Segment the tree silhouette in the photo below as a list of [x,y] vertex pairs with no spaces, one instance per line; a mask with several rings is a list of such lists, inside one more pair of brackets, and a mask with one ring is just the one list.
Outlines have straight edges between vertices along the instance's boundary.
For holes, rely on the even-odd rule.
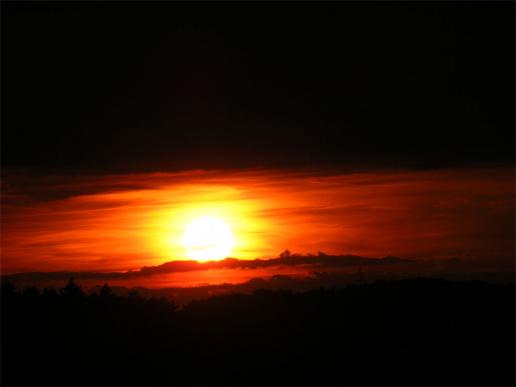
[[22,296],[27,299],[35,300],[36,299],[40,296],[40,292],[38,288],[35,286],[28,286],[30,287],[25,287],[22,291]]
[[141,301],[142,299],[142,297],[139,291],[135,289],[131,289],[128,294],[128,298],[132,301]]
[[[86,295],[71,278],[67,285],[58,292],[46,288],[41,296],[32,286],[19,291],[12,285],[2,284],[2,300],[10,293],[10,302],[2,302],[2,351],[0,381],[2,385],[291,385],[514,385],[514,286],[491,285],[479,282],[463,283],[425,279],[374,282],[338,288],[321,288],[303,292],[263,289],[246,294],[231,293],[193,301],[179,308],[170,298],[148,298],[137,294],[136,290],[127,295],[115,295],[107,283],[98,292]],[[264,357],[272,366],[263,367]]]
[[114,295],[113,291],[110,286],[106,283],[105,283],[100,290],[99,295],[101,298],[106,299],[112,298]]
[[81,287],[75,282],[73,277],[71,277],[69,281],[65,287],[61,289],[61,295],[67,299],[72,300],[76,300],[83,299],[85,295]]
[[17,291],[15,286],[10,280],[6,278],[2,278],[1,285],[1,294],[2,298],[9,298],[15,295]]

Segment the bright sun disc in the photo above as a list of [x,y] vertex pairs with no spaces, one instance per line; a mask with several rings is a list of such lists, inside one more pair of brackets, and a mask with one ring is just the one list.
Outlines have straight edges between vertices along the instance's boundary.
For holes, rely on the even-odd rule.
[[212,217],[202,217],[188,224],[185,230],[181,241],[188,258],[200,261],[223,259],[229,256],[234,244],[234,239],[233,234],[230,228],[225,222],[220,219]]

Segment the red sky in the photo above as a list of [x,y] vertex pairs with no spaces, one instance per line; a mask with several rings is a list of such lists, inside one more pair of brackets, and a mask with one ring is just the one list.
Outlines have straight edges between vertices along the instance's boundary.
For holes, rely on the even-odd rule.
[[512,260],[514,256],[514,169],[505,167],[404,171],[390,171],[343,174],[313,171],[248,170],[244,171],[189,171],[185,172],[102,176],[32,176],[4,172],[3,183],[1,232],[2,274],[25,271],[88,270],[122,270],[135,269],[187,257],[179,241],[186,225],[200,216],[210,215],[219,217],[230,225],[236,239],[231,256],[243,259],[276,257],[284,249],[299,253],[353,254],[372,257],[391,255],[410,258],[439,258],[451,257]]

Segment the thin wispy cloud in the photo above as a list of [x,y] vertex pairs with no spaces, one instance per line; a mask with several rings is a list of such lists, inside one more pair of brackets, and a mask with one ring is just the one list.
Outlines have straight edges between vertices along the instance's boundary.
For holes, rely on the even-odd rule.
[[509,259],[514,253],[513,235],[514,183],[513,169],[504,167],[406,171],[390,171],[338,174],[309,171],[250,170],[244,171],[196,171],[171,174],[166,173],[101,176],[52,177],[4,176],[4,193],[2,200],[2,272],[45,270],[128,270],[186,258],[179,240],[188,219],[205,214],[214,214],[228,221],[232,228],[237,242],[231,256],[243,259],[270,258],[287,248],[300,253],[353,254],[374,257],[382,257],[390,254],[405,257],[441,258],[454,256],[490,259]]

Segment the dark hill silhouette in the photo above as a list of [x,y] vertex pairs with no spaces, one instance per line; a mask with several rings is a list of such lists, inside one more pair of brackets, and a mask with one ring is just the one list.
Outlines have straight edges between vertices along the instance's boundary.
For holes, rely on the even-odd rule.
[[[514,281],[514,262],[503,267],[480,260],[475,261],[455,258],[439,260],[431,259],[404,259],[393,256],[387,256],[383,258],[370,258],[352,255],[333,256],[321,252],[305,255],[293,254],[286,250],[277,258],[267,259],[241,260],[230,257],[220,261],[199,262],[195,261],[170,261],[157,266],[150,266],[124,272],[71,272],[67,271],[55,272],[27,272],[2,276],[20,287],[37,286],[41,289],[47,287],[62,287],[70,277],[75,278],[87,293],[98,291],[104,283],[109,282],[113,291],[118,295],[127,295],[134,286],[143,297],[165,296],[173,299],[180,304],[214,295],[234,293],[250,293],[260,288],[273,289],[287,289],[302,291],[323,287],[340,287],[356,283],[407,278],[422,276],[455,280],[482,280],[492,283],[506,283]],[[231,280],[231,276],[219,275],[219,281],[224,281],[228,278],[227,283],[211,280],[206,283],[194,280],[173,282],[178,278],[175,274],[214,269],[238,272],[235,280]],[[160,281],[160,275],[174,274]],[[290,267],[297,267],[292,274],[288,272]],[[283,269],[287,270],[287,274],[276,274]]]
[[32,288],[16,289],[8,280],[2,282],[2,374],[1,385],[514,385],[515,300],[514,285],[495,285],[478,281],[458,282],[420,278],[334,288],[322,288],[305,292],[286,290],[256,290],[250,294],[233,293],[190,302],[182,308],[168,298],[145,298],[133,289],[127,296],[119,297],[107,284],[89,296],[73,281],[59,291]]
[[[262,269],[280,267],[303,267],[309,272],[329,272],[357,268],[383,268],[387,271],[403,273],[430,275],[437,273],[441,278],[444,274],[457,273],[510,273],[513,277],[514,269],[514,259],[460,259],[455,257],[447,259],[410,259],[393,256],[387,256],[383,258],[374,258],[351,255],[330,255],[323,253],[302,255],[289,253],[287,249],[276,258],[245,260],[233,258],[228,258],[218,261],[209,261],[205,262],[177,260],[171,261],[155,266],[145,266],[137,270],[130,270],[123,272],[107,272],[91,271],[23,272],[1,276],[23,286],[36,284],[40,282],[65,281],[72,276],[79,281],[92,280],[102,282],[120,280],[140,279],[157,275],[216,269],[244,270]],[[470,279],[477,279],[482,277],[475,275]],[[487,280],[490,275],[481,278]]]

